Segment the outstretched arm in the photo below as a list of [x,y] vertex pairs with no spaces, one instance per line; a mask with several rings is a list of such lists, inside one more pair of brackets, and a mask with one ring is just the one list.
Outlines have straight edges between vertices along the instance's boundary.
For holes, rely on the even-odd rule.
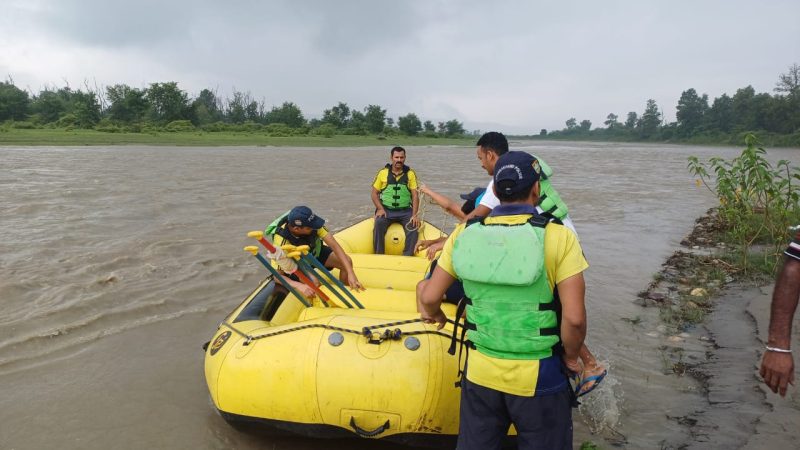
[[352,289],[359,290],[365,289],[356,276],[353,267],[352,260],[336,240],[332,234],[328,234],[322,238],[324,243],[329,246],[336,257],[341,263],[347,275],[347,282]]
[[438,205],[448,213],[456,217],[462,222],[466,216],[461,210],[460,206],[449,198],[432,190],[425,185],[421,185],[420,190],[423,194],[427,195]]
[[[791,331],[793,318],[797,307],[800,294],[800,261],[787,256],[773,292],[767,346],[762,362],[760,373],[768,387],[774,392],[778,392],[781,396],[785,396],[788,384],[794,384],[794,366],[792,354],[788,352],[791,346]],[[788,350],[783,352],[778,350]]]

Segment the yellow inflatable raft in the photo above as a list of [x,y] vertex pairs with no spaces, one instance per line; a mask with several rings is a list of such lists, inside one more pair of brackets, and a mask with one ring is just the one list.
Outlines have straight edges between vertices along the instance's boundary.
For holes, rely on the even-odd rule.
[[[372,255],[372,219],[367,219],[334,235],[353,260],[355,271],[367,290],[353,293],[365,309],[327,307],[318,299],[308,308],[268,277],[222,322],[206,350],[205,374],[212,401],[223,417],[234,426],[291,432],[313,437],[359,437],[391,440],[412,445],[452,444],[458,430],[459,391],[456,386],[458,367],[457,358],[448,354],[452,329],[450,324],[441,331],[420,322],[416,309],[415,286],[423,277],[430,263],[422,254],[412,257],[399,256],[403,247],[404,235],[401,225],[392,225],[387,233],[387,255]],[[426,222],[420,230],[420,239],[437,238],[443,232]],[[446,303],[443,307],[450,318],[454,316],[455,306]]]

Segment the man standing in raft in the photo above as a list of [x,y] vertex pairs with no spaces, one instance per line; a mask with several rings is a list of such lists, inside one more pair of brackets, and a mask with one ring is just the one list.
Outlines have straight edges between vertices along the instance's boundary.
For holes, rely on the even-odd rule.
[[457,279],[461,280],[468,298],[466,320],[468,353],[464,376],[461,382],[461,399],[458,449],[500,449],[510,425],[515,424],[519,449],[572,449],[572,394],[562,364],[575,373],[581,370],[578,358],[586,333],[585,288],[583,272],[588,266],[577,238],[569,229],[540,215],[534,207],[538,203],[540,168],[536,159],[525,152],[507,152],[496,161],[493,189],[501,204],[492,210],[488,217],[459,225],[446,241],[439,262],[421,296],[422,320],[442,326],[447,322],[440,305],[446,289]]
[[[279,247],[285,244],[290,244],[296,246],[308,245],[313,256],[328,269],[336,268],[340,270],[340,279],[352,289],[357,290],[364,289],[355,274],[353,267],[352,260],[332,235],[324,226],[325,220],[313,213],[311,209],[306,206],[296,206],[287,213],[276,219],[265,229],[265,235],[270,236],[275,246]],[[315,297],[313,289],[301,282],[296,275],[287,275],[287,281],[305,297]]]
[[372,186],[371,199],[376,208],[374,230],[374,254],[385,254],[384,242],[386,231],[391,223],[398,222],[403,225],[405,233],[405,242],[403,256],[413,256],[418,236],[419,220],[417,216],[419,205],[419,199],[417,191],[417,178],[414,170],[405,165],[406,153],[404,148],[397,146],[390,150],[390,162],[377,173]]

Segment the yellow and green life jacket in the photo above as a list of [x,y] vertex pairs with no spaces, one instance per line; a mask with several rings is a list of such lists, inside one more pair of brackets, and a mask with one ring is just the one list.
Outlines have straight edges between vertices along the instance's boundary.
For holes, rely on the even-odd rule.
[[401,178],[395,178],[391,170],[391,164],[386,164],[387,174],[387,185],[380,193],[380,200],[384,208],[391,210],[398,210],[410,208],[412,204],[412,197],[411,192],[408,186],[409,181],[408,177],[409,167],[404,164]]

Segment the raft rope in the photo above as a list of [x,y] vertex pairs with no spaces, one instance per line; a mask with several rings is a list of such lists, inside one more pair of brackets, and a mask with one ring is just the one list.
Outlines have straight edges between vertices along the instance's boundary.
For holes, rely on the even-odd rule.
[[[232,330],[245,339],[244,346],[248,345],[253,341],[301,330],[307,329],[318,328],[360,335],[368,338],[371,343],[379,343],[385,340],[399,340],[403,336],[410,336],[426,334],[432,334],[441,336],[447,339],[451,339],[451,336],[438,330],[430,330],[408,331],[404,332],[398,328],[391,330],[390,327],[422,322],[422,319],[418,318],[363,327],[361,330],[350,329],[324,324],[310,324],[293,327],[278,331],[253,336],[245,333],[237,329],[229,322],[223,321],[219,326],[224,326]],[[385,328],[382,333],[375,333],[372,331],[381,328]],[[447,322],[455,326],[455,322],[447,318]]]
[[[419,200],[419,207],[417,215],[419,225],[413,227],[410,222],[404,228],[409,231],[418,231],[422,226],[429,205],[438,205],[418,188],[417,189]],[[444,230],[448,216],[440,207],[441,213],[441,223],[439,229],[440,237],[445,236]],[[422,182],[418,180],[418,184],[423,184]]]

